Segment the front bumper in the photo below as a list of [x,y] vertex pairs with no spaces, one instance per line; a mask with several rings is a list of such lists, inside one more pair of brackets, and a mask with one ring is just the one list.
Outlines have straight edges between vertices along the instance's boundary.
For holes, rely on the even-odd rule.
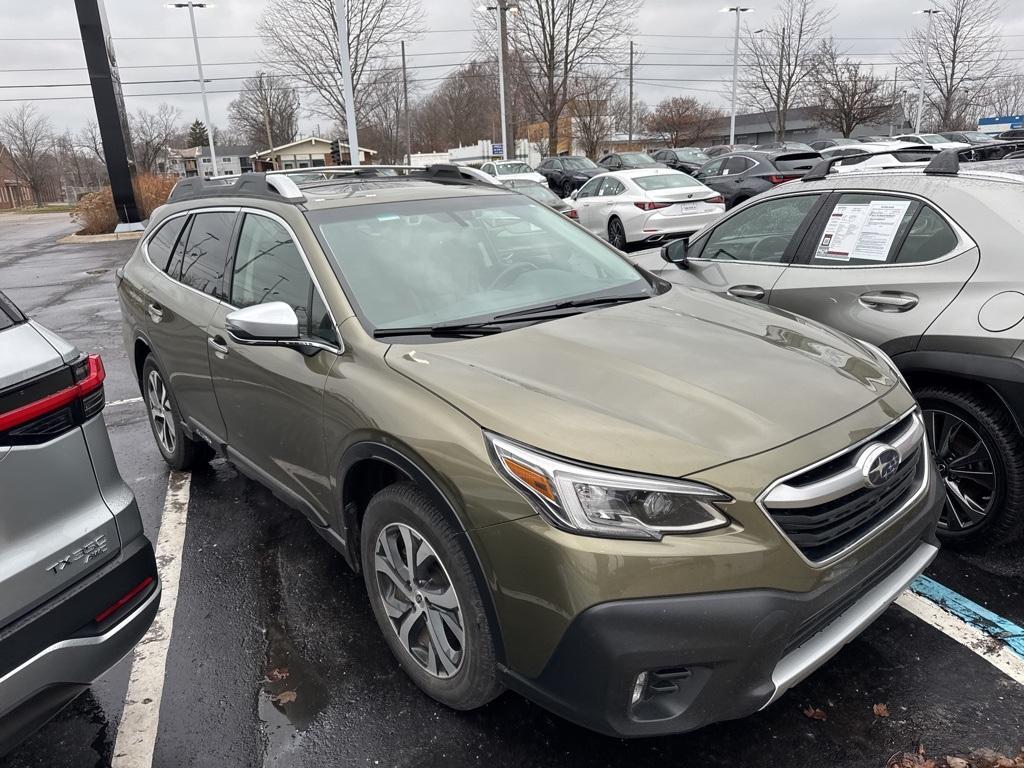
[[[532,677],[506,669],[507,685],[569,720],[599,732],[620,737],[652,736],[690,731],[715,722],[746,716],[762,709],[814,671],[871,623],[935,557],[938,545],[934,532],[942,500],[941,487],[935,482],[906,523],[905,533],[861,556],[812,591],[796,592],[773,589],[747,589],[708,594],[617,600],[596,605],[576,615],[540,674]],[[635,684],[642,673],[649,675],[638,700],[634,701]]]
[[[116,558],[96,572],[9,626],[0,631],[0,756],[43,724],[134,648],[149,628],[157,612],[161,591],[152,544],[141,534],[122,549]],[[133,598],[100,623],[95,622],[97,616],[147,579],[152,581]]]

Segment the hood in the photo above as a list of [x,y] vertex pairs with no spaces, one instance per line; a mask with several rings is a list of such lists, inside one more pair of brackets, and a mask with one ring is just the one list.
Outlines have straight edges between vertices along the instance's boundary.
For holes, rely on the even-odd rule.
[[666,476],[681,476],[770,449],[826,426],[878,399],[897,383],[887,367],[852,340],[802,318],[677,285],[664,295],[485,337],[391,347],[386,354],[388,364],[455,406],[483,427],[554,454],[597,465]]

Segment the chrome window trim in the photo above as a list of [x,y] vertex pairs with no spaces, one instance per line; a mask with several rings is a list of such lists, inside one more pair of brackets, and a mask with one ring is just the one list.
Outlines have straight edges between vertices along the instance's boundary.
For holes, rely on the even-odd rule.
[[805,556],[774,519],[764,501],[776,487],[795,477],[866,445],[897,423],[911,414],[920,414],[917,405],[865,438],[811,464],[789,473],[775,480],[756,498],[755,503],[782,539],[805,564],[817,571],[833,564],[859,547],[862,543],[890,525],[895,520],[903,515],[907,509],[918,502],[926,492],[931,482],[931,463],[929,447],[925,436],[921,438],[922,459],[924,470],[920,484],[911,496],[861,536],[838,551],[821,560],[812,560]]

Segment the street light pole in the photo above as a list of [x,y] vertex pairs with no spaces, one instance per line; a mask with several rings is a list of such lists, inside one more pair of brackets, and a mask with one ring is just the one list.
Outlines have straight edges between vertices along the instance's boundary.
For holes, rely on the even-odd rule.
[[742,13],[752,12],[755,9],[748,7],[733,6],[722,8],[719,12],[735,13],[735,23],[731,97],[730,122],[730,130],[729,145],[735,145],[735,129],[737,94],[738,66],[738,59],[740,28],[740,17]]
[[918,14],[928,14],[926,41],[922,54],[921,69],[919,80],[919,93],[915,125],[915,133],[920,133],[923,110],[925,81],[930,55],[930,50],[932,31],[933,17],[943,11],[933,8],[916,11],[913,13]]
[[509,11],[515,12],[518,8],[517,0],[497,0],[497,5],[482,5],[477,8],[478,11],[497,11],[498,58],[499,93],[502,148],[502,159],[509,160],[508,141],[510,134],[507,116],[507,102],[506,61],[508,49],[507,20],[507,15]]
[[336,0],[336,19],[340,60],[342,73],[350,162],[351,166],[360,166],[358,137],[354,99],[354,91],[351,68],[346,0]]
[[189,13],[197,67],[204,113],[208,136],[208,145],[211,153],[212,171],[213,176],[218,176],[218,167],[214,141],[214,133],[209,111],[207,94],[194,10],[196,8],[210,8],[214,7],[212,3],[188,1],[167,4],[168,8],[187,8]]

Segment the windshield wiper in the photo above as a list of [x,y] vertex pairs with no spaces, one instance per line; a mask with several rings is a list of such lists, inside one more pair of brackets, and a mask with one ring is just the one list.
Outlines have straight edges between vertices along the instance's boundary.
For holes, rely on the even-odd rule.
[[380,338],[402,336],[413,336],[417,335],[441,337],[448,336],[461,336],[488,335],[501,333],[503,329],[489,321],[484,322],[466,323],[446,323],[429,326],[389,327],[374,329],[373,338]]
[[573,299],[519,310],[494,316],[493,320],[498,321],[515,318],[533,317],[535,315],[545,315],[551,312],[568,309],[581,308],[591,306],[622,304],[651,298],[649,294],[631,294],[616,296],[600,296],[582,299]]

